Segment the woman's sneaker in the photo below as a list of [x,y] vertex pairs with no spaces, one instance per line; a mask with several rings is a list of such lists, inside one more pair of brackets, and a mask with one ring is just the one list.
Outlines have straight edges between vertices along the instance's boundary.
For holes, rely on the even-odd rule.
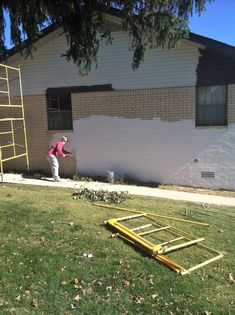
[[54,178],[54,182],[61,182],[61,179],[59,177],[55,177],[57,178]]

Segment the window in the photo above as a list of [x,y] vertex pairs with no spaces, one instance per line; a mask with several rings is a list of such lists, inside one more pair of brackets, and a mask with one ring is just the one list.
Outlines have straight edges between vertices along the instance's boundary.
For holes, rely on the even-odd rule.
[[70,130],[73,128],[72,123],[72,111],[71,100],[71,96],[70,92],[65,94],[47,94],[47,102],[48,124],[48,130]]
[[208,86],[206,87],[197,87],[196,98],[196,126],[216,126],[227,125],[227,86]]

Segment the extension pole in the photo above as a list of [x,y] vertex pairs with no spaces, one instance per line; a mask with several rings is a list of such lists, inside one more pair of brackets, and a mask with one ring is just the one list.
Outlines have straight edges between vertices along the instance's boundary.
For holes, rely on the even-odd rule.
[[154,216],[171,220],[183,222],[192,224],[201,225],[209,227],[212,225],[206,223],[194,221],[186,220],[174,217],[161,215],[157,214],[150,213],[139,211],[134,209],[130,209],[117,207],[106,205],[95,203],[93,205],[100,207],[111,209],[113,209],[123,211],[136,213],[149,215],[150,216]]

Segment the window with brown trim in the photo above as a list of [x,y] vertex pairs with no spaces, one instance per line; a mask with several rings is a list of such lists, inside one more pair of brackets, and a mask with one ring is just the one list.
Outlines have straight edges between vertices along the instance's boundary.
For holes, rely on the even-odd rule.
[[71,130],[73,129],[72,118],[71,93],[67,93],[65,94],[47,94],[47,104],[48,126],[48,130]]
[[227,125],[227,86],[205,86],[201,87],[196,87],[196,126],[223,126]]

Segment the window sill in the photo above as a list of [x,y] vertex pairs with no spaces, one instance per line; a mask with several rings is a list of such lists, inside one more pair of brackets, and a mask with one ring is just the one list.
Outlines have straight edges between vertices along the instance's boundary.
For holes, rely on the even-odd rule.
[[73,132],[73,129],[65,129],[67,130],[61,129],[62,130],[58,129],[60,130],[54,129],[56,130],[47,130],[47,133],[56,133],[54,132],[59,133]]
[[228,129],[228,125],[221,125],[215,126],[217,125],[213,126],[195,126],[195,129]]

